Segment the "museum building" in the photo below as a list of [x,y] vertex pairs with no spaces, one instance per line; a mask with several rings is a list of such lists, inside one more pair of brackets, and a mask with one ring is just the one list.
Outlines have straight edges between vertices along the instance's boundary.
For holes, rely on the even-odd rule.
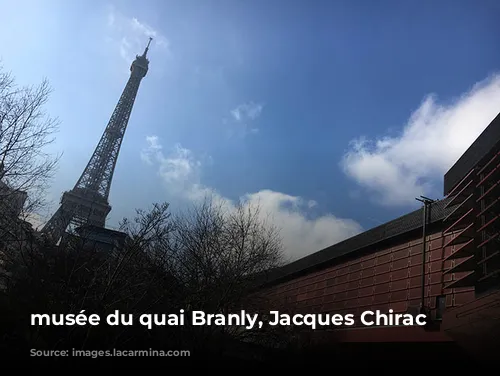
[[[355,325],[314,331],[314,336],[342,342],[380,342],[391,343],[412,342],[437,343],[454,342],[467,351],[479,353],[498,346],[500,307],[500,240],[499,235],[500,183],[500,113],[449,170],[444,176],[444,199],[431,200],[421,196],[422,208],[293,262],[271,272],[259,286],[257,293],[266,298],[270,308],[291,314],[324,313],[355,314]],[[362,324],[358,318],[363,312],[377,310],[386,313],[390,310],[395,313],[417,315],[424,312],[430,320],[425,326],[384,325],[368,326]]]

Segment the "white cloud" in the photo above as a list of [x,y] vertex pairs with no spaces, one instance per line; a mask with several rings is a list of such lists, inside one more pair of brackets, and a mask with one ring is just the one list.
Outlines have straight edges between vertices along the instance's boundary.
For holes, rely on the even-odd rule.
[[157,50],[164,51],[170,54],[169,43],[168,39],[158,31],[153,28],[149,25],[140,21],[134,17],[128,17],[120,13],[113,7],[108,7],[107,24],[110,35],[106,39],[116,45],[118,51],[128,66],[135,58],[136,54],[142,54],[150,36],[153,38],[152,44]]
[[141,151],[141,159],[148,164],[158,166],[158,174],[166,184],[171,193],[178,195],[191,195],[195,194],[199,183],[200,170],[202,162],[195,159],[191,151],[183,147],[179,144],[176,144],[173,150],[166,156],[163,152],[162,145],[159,144],[159,140],[157,136],[148,136],[146,139],[148,146]]
[[[263,218],[270,221],[280,229],[287,255],[290,260],[295,260],[362,232],[362,227],[355,221],[350,219],[338,218],[332,215],[327,215],[312,219],[310,210],[318,205],[315,201],[301,198],[270,190],[261,190],[261,191],[244,195],[241,199],[250,205],[259,204]],[[147,137],[148,146],[141,155],[147,155],[146,161],[156,163],[158,171],[170,193],[176,195],[176,198],[192,201],[200,200],[209,195],[224,205],[226,209],[231,210],[236,205],[233,201],[220,195],[216,190],[201,183],[200,174],[204,162],[195,158],[192,152],[178,144],[169,155],[165,156],[156,136]]]
[[344,156],[341,165],[345,173],[370,193],[375,201],[384,205],[410,205],[415,203],[415,197],[422,195],[430,196],[442,194],[441,185],[443,175],[467,149],[500,111],[500,75],[495,75],[477,84],[469,91],[450,103],[439,103],[435,95],[428,95],[419,107],[411,116],[398,137],[381,137],[375,140],[357,139],[352,142],[348,151]]
[[108,19],[108,25],[109,27],[113,27],[115,24],[115,17],[114,13],[112,9],[111,8],[108,12],[108,16],[107,21]]
[[231,118],[234,128],[230,130],[230,136],[237,134],[244,136],[248,134],[255,134],[259,132],[259,129],[253,124],[256,119],[260,117],[264,107],[263,104],[251,102],[238,105],[237,107],[230,111]]
[[263,108],[263,104],[257,104],[253,102],[248,102],[250,103],[241,104],[231,111],[231,113],[234,119],[239,122],[249,120],[254,120],[259,117],[261,113]]
[[141,152],[141,159],[148,164],[153,164],[153,162],[150,158],[161,155],[161,151],[162,147],[159,143],[158,137],[156,136],[148,136],[147,135],[146,140],[148,144],[148,147],[143,149]]
[[160,174],[166,183],[170,184],[176,184],[180,182],[190,182],[193,176],[197,176],[197,169],[201,166],[201,162],[194,159],[190,150],[184,148],[178,144],[175,147],[175,152],[171,157],[165,158],[161,161]]

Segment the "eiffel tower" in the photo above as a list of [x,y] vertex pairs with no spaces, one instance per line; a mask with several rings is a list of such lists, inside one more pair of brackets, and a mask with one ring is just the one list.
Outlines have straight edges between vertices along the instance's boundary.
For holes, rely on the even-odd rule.
[[59,207],[40,232],[57,243],[67,231],[72,231],[81,226],[87,225],[104,228],[106,219],[111,209],[108,199],[113,175],[122,142],[141,81],[146,75],[148,71],[149,62],[147,54],[152,38],[150,38],[142,56],[137,55],[130,68],[131,74],[104,132],[87,165],[73,189],[63,193]]

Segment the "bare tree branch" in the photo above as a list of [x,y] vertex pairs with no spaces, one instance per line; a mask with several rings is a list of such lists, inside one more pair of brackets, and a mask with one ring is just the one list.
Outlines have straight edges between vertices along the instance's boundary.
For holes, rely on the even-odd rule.
[[48,116],[44,109],[50,95],[51,89],[47,80],[43,80],[39,85],[34,86],[18,87],[11,73],[5,72],[0,68],[0,204],[7,205],[22,206],[22,215],[29,215],[36,211],[45,203],[44,199],[48,185],[55,171],[60,156],[53,156],[47,152],[47,148],[54,140],[53,134],[57,131],[58,121]]

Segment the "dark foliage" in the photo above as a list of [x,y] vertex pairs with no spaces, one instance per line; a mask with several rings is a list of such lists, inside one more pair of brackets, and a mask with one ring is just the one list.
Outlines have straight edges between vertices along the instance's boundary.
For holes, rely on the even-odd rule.
[[[80,237],[69,236],[58,246],[48,243],[27,227],[21,240],[4,242],[2,251],[3,271],[1,275],[0,309],[2,313],[0,335],[5,351],[28,354],[29,349],[79,349],[83,350],[134,349],[189,350],[192,356],[202,356],[214,359],[222,357],[246,357],[263,359],[262,346],[275,347],[286,345],[286,334],[264,329],[250,330],[227,326],[192,326],[189,322],[190,312],[194,310],[210,313],[225,313],[238,312],[243,309],[250,313],[258,313],[263,306],[262,297],[249,295],[251,276],[281,265],[281,242],[276,230],[261,220],[258,208],[242,204],[235,207],[207,199],[188,212],[174,216],[170,215],[167,204],[154,205],[150,211],[139,210],[134,220],[122,220],[121,231],[127,235],[125,242],[105,247],[92,240],[91,233],[82,232]],[[98,314],[102,322],[97,326],[36,326],[30,325],[30,314],[79,314],[83,309],[87,315]],[[166,325],[147,328],[137,322],[142,313],[161,314],[178,313],[184,309],[185,325],[174,326]],[[106,325],[105,318],[114,311],[133,316],[134,324],[113,326]]]

